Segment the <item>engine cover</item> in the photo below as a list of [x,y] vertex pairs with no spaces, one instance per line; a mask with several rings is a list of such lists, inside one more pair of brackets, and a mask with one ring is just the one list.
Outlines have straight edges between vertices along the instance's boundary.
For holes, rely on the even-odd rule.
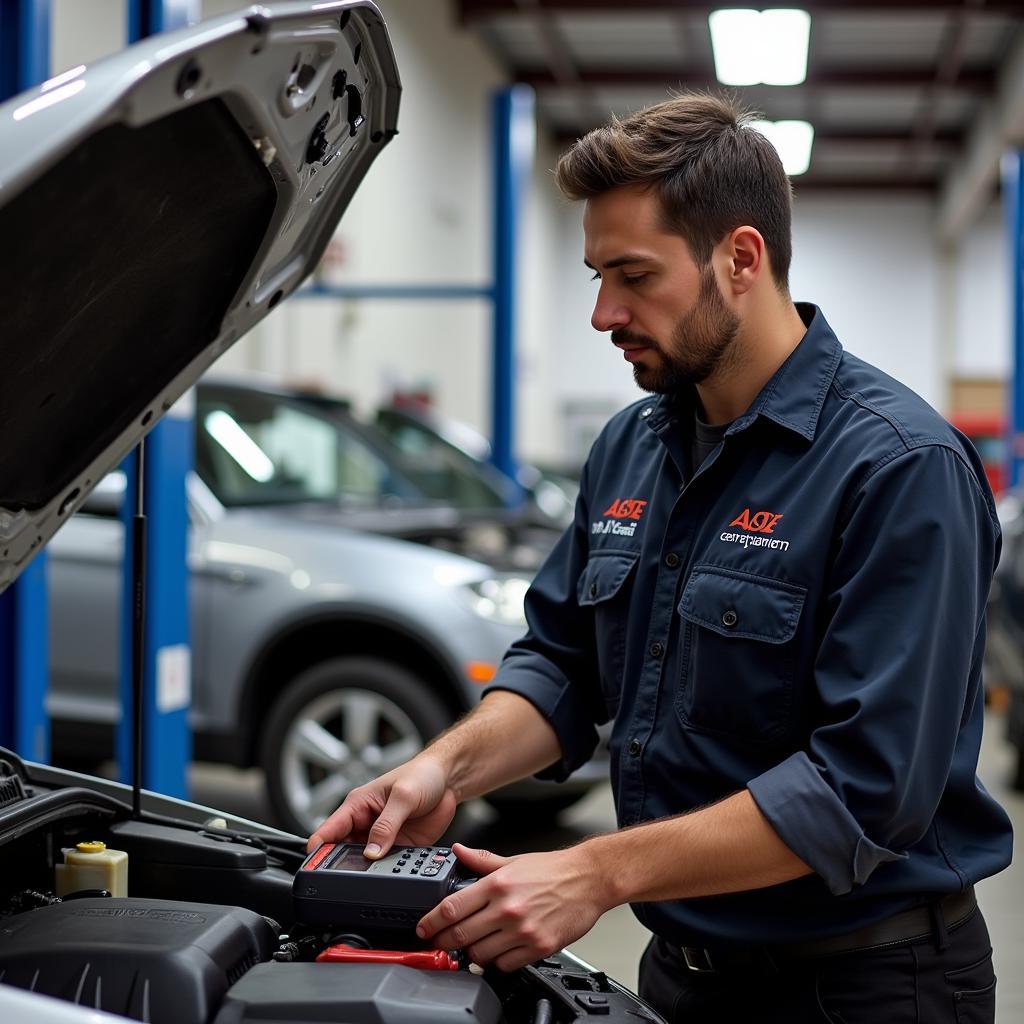
[[26,912],[0,922],[0,981],[82,1005],[157,1024],[205,1024],[215,1015],[228,989],[254,965],[269,960],[278,940],[269,922],[253,912],[237,907],[130,898],[81,899]]
[[248,972],[228,993],[214,1024],[254,1024],[269,1021],[286,1021],[290,1024],[471,1024],[498,1024],[503,1019],[500,1001],[483,978],[467,973],[423,971],[400,965],[295,963],[291,964],[265,963]]

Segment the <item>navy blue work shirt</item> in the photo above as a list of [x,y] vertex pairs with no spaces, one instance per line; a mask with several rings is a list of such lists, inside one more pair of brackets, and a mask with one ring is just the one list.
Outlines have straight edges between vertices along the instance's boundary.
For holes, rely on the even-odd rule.
[[596,441],[585,466],[575,519],[538,575],[527,598],[528,632],[508,653],[491,688],[514,691],[532,702],[554,726],[564,757],[541,775],[561,779],[591,756],[597,741],[595,725],[611,719],[612,784],[621,827],[684,812],[746,788],[780,837],[816,874],[772,887],[710,898],[634,904],[640,922],[668,941],[690,945],[786,942],[840,934],[997,872],[1011,860],[1011,829],[1007,816],[975,776],[983,724],[981,672],[986,600],[1000,545],[998,521],[980,461],[972,446],[916,394],[843,349],[819,310],[799,304],[807,331],[801,342],[695,474],[687,466],[695,418],[695,392],[646,399],[615,415]]

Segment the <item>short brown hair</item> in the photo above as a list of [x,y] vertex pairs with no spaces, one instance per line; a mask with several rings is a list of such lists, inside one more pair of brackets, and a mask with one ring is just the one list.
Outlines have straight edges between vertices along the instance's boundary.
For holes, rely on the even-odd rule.
[[748,125],[755,117],[729,98],[699,94],[682,94],[622,119],[617,118],[581,138],[559,159],[555,179],[564,196],[574,200],[587,199],[624,185],[652,185],[657,191],[668,227],[682,235],[699,266],[707,266],[714,246],[735,228],[746,223],[756,228],[764,237],[776,286],[786,293],[791,256],[791,185],[775,149],[764,135]]

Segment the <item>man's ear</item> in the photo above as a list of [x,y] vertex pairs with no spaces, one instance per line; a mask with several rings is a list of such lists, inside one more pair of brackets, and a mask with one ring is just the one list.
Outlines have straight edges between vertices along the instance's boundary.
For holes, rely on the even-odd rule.
[[758,230],[748,225],[743,225],[733,230],[723,241],[723,254],[728,282],[734,294],[746,293],[768,269],[767,253],[764,238]]

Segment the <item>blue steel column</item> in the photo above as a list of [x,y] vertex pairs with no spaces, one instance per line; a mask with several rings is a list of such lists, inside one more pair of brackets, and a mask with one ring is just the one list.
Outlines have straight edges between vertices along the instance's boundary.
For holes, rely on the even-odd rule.
[[0,100],[5,99],[45,80],[49,74],[50,25],[51,0],[0,0]]
[[513,480],[518,479],[515,452],[515,383],[516,355],[515,351],[517,263],[519,229],[524,207],[523,199],[533,159],[535,138],[534,92],[527,86],[514,86],[497,92],[493,99],[494,185],[494,296],[492,389],[492,463]]
[[[47,762],[50,756],[49,727],[45,704],[48,681],[48,617],[46,575],[46,550],[38,553],[16,582],[0,596],[0,744],[30,759]],[[50,0],[0,0],[0,101],[45,80],[49,74]]]
[[[143,665],[143,732],[145,737],[141,784],[146,788],[181,797],[187,796],[187,767],[191,757],[191,738],[187,719],[191,698],[191,662],[187,557],[188,525],[185,482],[193,460],[192,395],[187,396],[146,436],[144,464],[147,580],[145,596],[146,617]],[[130,543],[136,461],[134,453],[122,464],[128,483],[121,517],[125,527],[122,599],[120,688],[122,715],[117,737],[117,756],[121,781],[131,781],[132,674],[131,641],[133,557]],[[198,0],[128,0],[129,42],[156,32],[176,29],[199,19]]]
[[1008,482],[1010,486],[1018,485],[1024,478],[1024,151],[1016,151],[1004,155],[1002,169],[1002,190],[1010,257],[1013,346],[1013,357],[1008,432]]

